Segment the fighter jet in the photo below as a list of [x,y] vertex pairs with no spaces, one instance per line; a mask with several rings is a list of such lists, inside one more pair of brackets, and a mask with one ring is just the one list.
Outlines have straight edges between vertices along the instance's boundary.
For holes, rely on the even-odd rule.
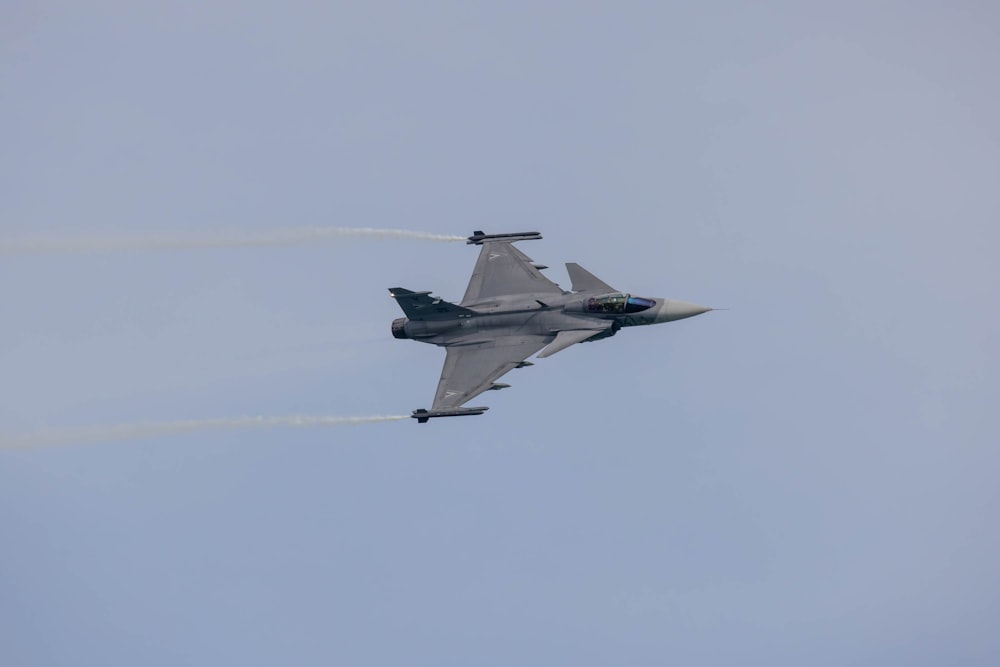
[[546,358],[575,344],[611,337],[624,327],[670,322],[709,312],[711,308],[675,299],[643,297],[621,292],[575,263],[565,264],[573,286],[570,292],[562,289],[540,272],[548,267],[538,264],[514,246],[514,242],[541,239],[539,231],[489,235],[476,230],[466,243],[483,247],[462,301],[457,305],[432,296],[430,291],[411,291],[397,286],[388,290],[406,315],[393,321],[390,330],[396,339],[410,339],[446,348],[446,359],[431,409],[415,409],[411,416],[422,424],[435,417],[482,415],[489,407],[461,407],[485,391],[510,387],[495,381],[512,370],[534,365],[526,359],[540,351],[536,358]]

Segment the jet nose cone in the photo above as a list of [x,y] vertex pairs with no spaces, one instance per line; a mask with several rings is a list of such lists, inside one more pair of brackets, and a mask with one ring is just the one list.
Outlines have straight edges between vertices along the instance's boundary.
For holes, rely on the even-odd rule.
[[668,299],[663,302],[657,315],[657,321],[662,322],[666,322],[678,320],[695,316],[712,310],[712,308],[689,302],[673,299]]

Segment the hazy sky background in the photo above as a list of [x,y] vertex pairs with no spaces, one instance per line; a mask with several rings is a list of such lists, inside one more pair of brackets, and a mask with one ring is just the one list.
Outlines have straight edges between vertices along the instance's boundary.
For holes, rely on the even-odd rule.
[[[574,260],[622,290],[732,309],[577,347],[506,376],[513,388],[485,396],[491,412],[476,418],[305,429],[197,433],[126,442],[0,451],[0,663],[7,665],[549,665],[553,664],[990,665],[1000,664],[1000,427],[1000,321],[997,311],[1000,198],[1000,13],[994,3],[494,3],[12,2],[0,9],[0,220],[3,238],[269,230],[315,225],[407,228],[447,234],[541,230],[544,240],[519,246],[568,287],[562,263]],[[460,300],[478,250],[459,243],[337,240],[294,247],[0,257],[0,431],[241,416],[405,414],[432,401],[444,351],[389,336],[389,322],[401,314],[385,288],[398,285]]]

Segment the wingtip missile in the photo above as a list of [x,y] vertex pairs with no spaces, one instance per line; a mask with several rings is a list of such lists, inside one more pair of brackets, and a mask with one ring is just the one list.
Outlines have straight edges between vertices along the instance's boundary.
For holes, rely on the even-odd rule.
[[478,407],[471,407],[465,408],[461,407],[453,408],[433,409],[429,410],[425,409],[417,409],[412,412],[411,417],[415,419],[421,424],[426,423],[429,419],[439,417],[472,416],[484,414],[483,413],[490,408],[483,406]]
[[467,244],[481,245],[483,242],[491,240],[517,241],[524,240],[537,240],[542,238],[540,232],[533,231],[531,232],[507,233],[501,234],[485,234],[483,231],[477,230],[471,236],[467,237]]

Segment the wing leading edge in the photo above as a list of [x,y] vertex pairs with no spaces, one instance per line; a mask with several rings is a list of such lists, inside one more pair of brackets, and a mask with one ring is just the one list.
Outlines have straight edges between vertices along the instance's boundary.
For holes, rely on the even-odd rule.
[[495,385],[494,381],[523,363],[527,358],[547,345],[555,336],[509,336],[486,342],[447,347],[447,354],[432,408],[438,410],[458,407],[487,390],[503,388],[508,385]]
[[467,305],[500,296],[520,294],[562,294],[564,290],[544,276],[531,258],[512,245],[518,240],[530,240],[542,238],[536,233],[504,236],[500,235],[489,236],[478,232],[472,237],[482,248],[464,297],[461,303]]

